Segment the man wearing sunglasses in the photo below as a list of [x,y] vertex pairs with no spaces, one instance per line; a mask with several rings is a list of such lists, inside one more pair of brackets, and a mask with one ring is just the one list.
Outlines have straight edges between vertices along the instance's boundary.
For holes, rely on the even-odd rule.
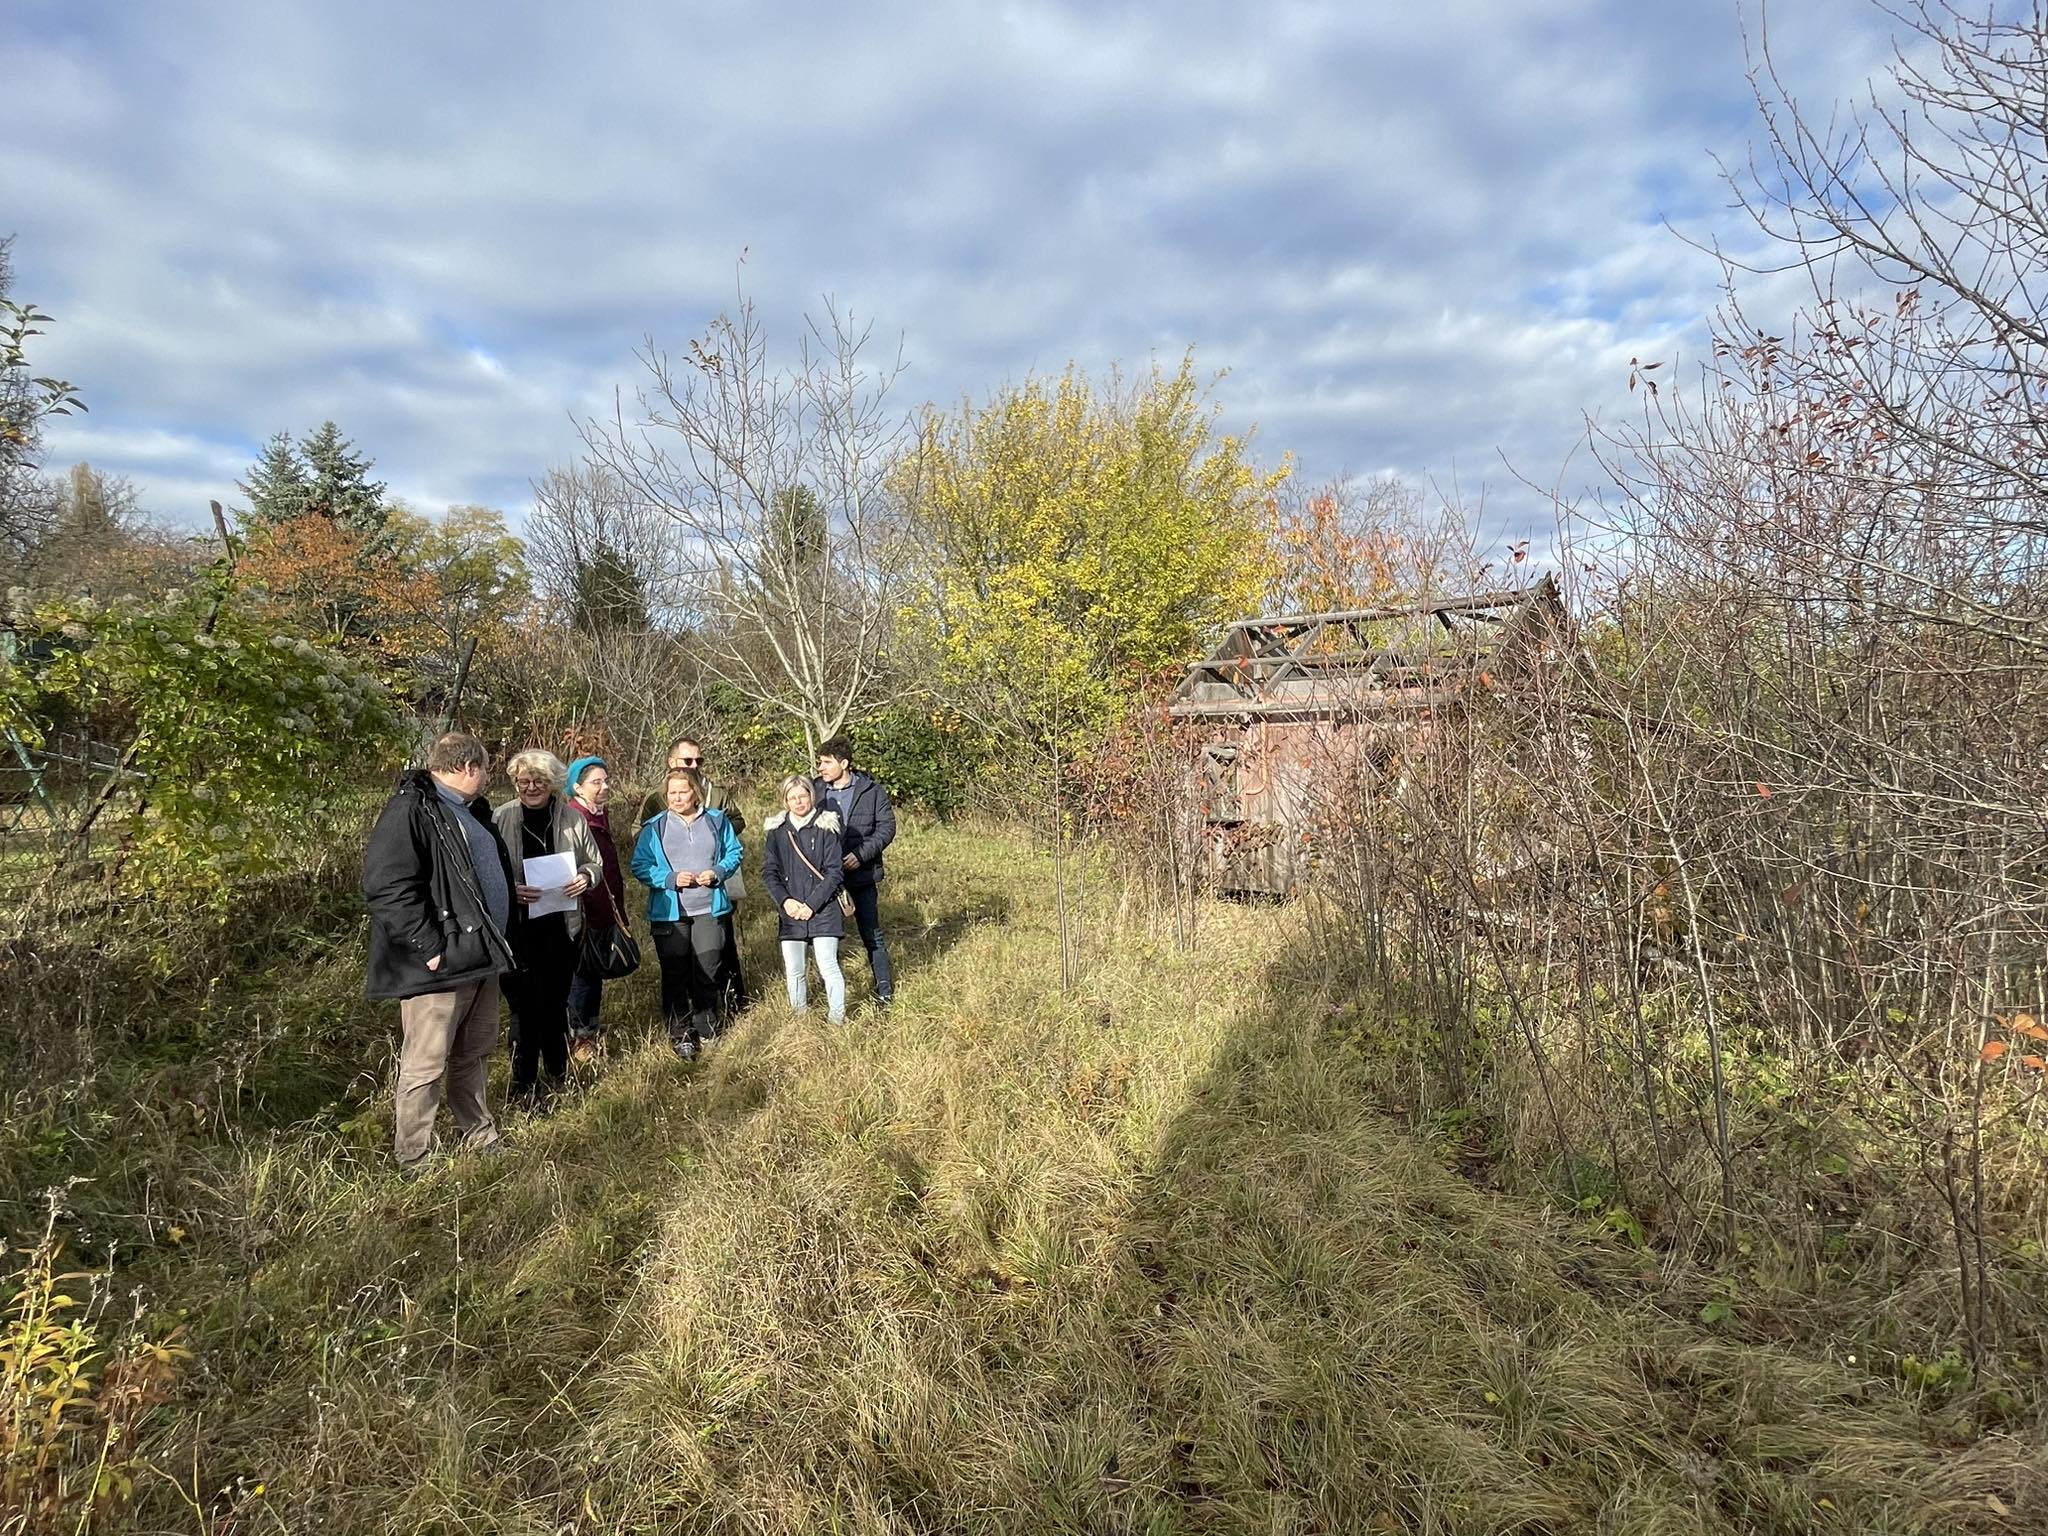
[[[705,789],[703,808],[720,811],[738,836],[745,832],[745,821],[734,796],[712,779],[701,744],[688,736],[680,736],[669,745],[666,763],[667,769],[690,768],[702,775]],[[737,906],[744,893],[743,878],[737,871],[724,882],[725,894],[735,907],[724,919],[724,945],[720,969],[724,1007],[728,1018],[748,1006],[749,997],[742,973],[736,935]],[[660,793],[649,793],[642,802],[639,819],[641,826],[667,807]]]

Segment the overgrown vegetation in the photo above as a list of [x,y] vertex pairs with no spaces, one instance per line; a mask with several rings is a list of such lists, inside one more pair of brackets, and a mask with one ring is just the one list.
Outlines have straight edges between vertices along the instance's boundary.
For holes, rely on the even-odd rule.
[[1603,441],[1618,492],[1611,506],[1565,508],[1561,547],[1572,626],[1464,676],[1467,691],[1416,732],[1388,726],[1321,770],[1330,791],[1318,833],[1328,963],[1355,974],[1365,1000],[1359,1025],[1385,1065],[1380,1098],[1454,1133],[1473,1161],[1515,1188],[1553,1190],[1630,1240],[1712,1257],[1722,1279],[1707,1307],[1723,1327],[1803,1312],[1859,1347],[1911,1358],[1914,1378],[1967,1392],[1987,1423],[2029,1411],[2048,1352],[2048,1203],[2042,1200],[2048,848],[2041,485],[2031,459],[2048,386],[2048,357],[2029,295],[2048,236],[2025,187],[2040,153],[2044,15],[1986,22],[1927,6],[1888,97],[1846,137],[1823,132],[1758,76],[1777,157],[1740,191],[1817,285],[1800,325],[1767,332],[1731,301],[1696,389],[1638,370],[1646,418]]
[[[154,602],[101,603],[88,596],[15,606],[9,635],[28,664],[7,668],[0,721],[23,756],[46,748],[48,737],[65,728],[123,739],[118,766],[83,796],[59,772],[19,788],[27,807],[51,812],[39,843],[20,837],[20,873],[50,880],[72,864],[104,810],[119,835],[107,879],[117,891],[168,894],[174,913],[198,897],[224,902],[239,882],[289,865],[340,776],[389,758],[399,738],[390,696],[378,679],[343,653],[264,626],[234,595],[235,565],[224,558],[187,589],[173,589]],[[32,901],[18,904],[22,933],[48,923]]]
[[[153,1343],[175,1351],[135,1432],[93,1519],[148,1529],[276,1523],[286,1529],[1203,1530],[1687,1530],[1992,1531],[2023,1528],[2048,1510],[2048,1461],[2027,1425],[1982,1434],[1952,1381],[1842,1340],[1773,1345],[1697,1319],[1709,1284],[1559,1210],[1484,1191],[1367,1108],[1381,1084],[1347,985],[1304,945],[1286,910],[1213,909],[1204,924],[1232,941],[1196,957],[1177,952],[1145,903],[1096,880],[1082,985],[1068,998],[1045,984],[1060,944],[1043,900],[1050,862],[997,828],[913,830],[886,893],[906,977],[897,1009],[833,1032],[765,1003],[697,1070],[658,1049],[647,987],[620,988],[613,1065],[556,1117],[519,1125],[520,1154],[404,1183],[386,1165],[387,1021],[361,1002],[346,859],[309,875],[313,907],[232,939],[240,988],[217,983],[218,949],[139,984],[146,1008],[98,1022],[102,1052],[14,1102],[3,1150],[10,1228],[40,1232],[36,1189],[70,1184],[56,1227],[70,1266],[137,1304],[99,1313],[91,1348],[123,1358]],[[104,1435],[83,1413],[61,1441],[70,1487],[83,1487]],[[767,975],[765,929],[748,935],[756,975]]]

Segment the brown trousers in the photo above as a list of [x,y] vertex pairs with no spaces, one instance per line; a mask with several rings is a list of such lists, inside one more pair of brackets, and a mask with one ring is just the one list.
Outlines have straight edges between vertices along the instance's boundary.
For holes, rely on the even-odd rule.
[[425,1159],[433,1145],[435,1122],[444,1076],[448,1106],[464,1142],[480,1146],[497,1140],[499,1134],[485,1099],[488,1059],[498,1039],[500,990],[496,976],[450,990],[401,1000],[402,1031],[395,1101],[395,1154],[402,1167]]

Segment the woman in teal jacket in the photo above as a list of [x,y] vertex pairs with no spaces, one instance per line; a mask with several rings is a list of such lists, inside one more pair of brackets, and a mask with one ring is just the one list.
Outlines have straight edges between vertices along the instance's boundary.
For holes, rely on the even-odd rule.
[[676,1054],[687,1060],[697,1056],[701,1043],[715,1039],[720,1025],[720,960],[724,942],[723,917],[732,910],[722,884],[738,870],[742,857],[741,843],[724,813],[703,807],[704,784],[698,771],[679,767],[668,772],[664,794],[668,808],[647,821],[640,831],[630,866],[634,877],[649,888],[647,915],[661,970],[663,1013]]

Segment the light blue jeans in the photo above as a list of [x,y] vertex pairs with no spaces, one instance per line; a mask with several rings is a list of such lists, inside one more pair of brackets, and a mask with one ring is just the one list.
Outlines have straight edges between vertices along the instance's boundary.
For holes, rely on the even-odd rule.
[[815,950],[818,968],[825,987],[829,1022],[844,1022],[846,988],[838,957],[840,941],[837,937],[818,937],[811,940],[782,940],[781,946],[788,997],[792,1008],[800,1012],[807,1008],[807,945]]

